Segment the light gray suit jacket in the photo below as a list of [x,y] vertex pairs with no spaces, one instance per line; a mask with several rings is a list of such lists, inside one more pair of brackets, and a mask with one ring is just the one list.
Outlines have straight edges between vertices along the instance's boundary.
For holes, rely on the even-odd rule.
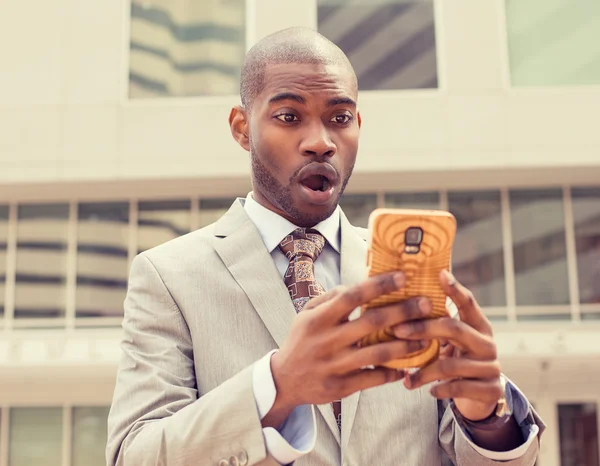
[[[256,228],[244,211],[243,200],[238,199],[217,223],[140,254],[133,261],[125,306],[123,350],[108,426],[107,462],[108,466],[259,465],[276,465],[275,460],[267,454],[252,387],[252,369],[255,362],[284,342],[296,314],[280,275]],[[296,466],[370,465],[440,465],[442,448],[457,465],[491,466],[497,463],[483,457],[469,445],[456,423],[450,409],[438,415],[438,405],[425,389],[408,392],[400,382],[356,393],[343,400],[343,428],[340,436],[330,405],[316,406],[318,440],[314,451],[296,461]],[[342,213],[341,228],[341,282],[347,286],[364,280],[366,247],[364,230],[353,227]],[[533,442],[522,458],[502,464],[513,466],[533,465],[538,451],[538,442]]]

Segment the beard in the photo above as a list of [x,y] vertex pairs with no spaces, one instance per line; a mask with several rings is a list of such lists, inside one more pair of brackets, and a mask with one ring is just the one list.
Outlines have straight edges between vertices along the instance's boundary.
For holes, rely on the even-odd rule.
[[343,180],[343,181],[334,203],[328,210],[318,214],[310,212],[305,212],[301,210],[295,205],[292,194],[292,185],[302,167],[295,171],[290,178],[287,185],[280,183],[269,168],[261,161],[251,140],[250,142],[250,153],[252,174],[254,189],[259,188],[263,196],[274,206],[287,214],[288,216],[296,226],[308,227],[312,227],[331,216],[335,210],[350,178],[353,170],[353,165]]

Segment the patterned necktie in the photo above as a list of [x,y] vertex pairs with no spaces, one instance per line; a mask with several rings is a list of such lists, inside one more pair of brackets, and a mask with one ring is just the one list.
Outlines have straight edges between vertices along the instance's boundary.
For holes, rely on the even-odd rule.
[[[317,231],[312,229],[298,228],[282,240],[278,247],[290,261],[284,276],[284,281],[294,305],[296,312],[302,311],[310,299],[322,295],[326,291],[316,280],[314,270],[314,262],[322,251],[325,245],[325,238]],[[341,400],[333,401],[333,408],[338,426],[341,430]]]

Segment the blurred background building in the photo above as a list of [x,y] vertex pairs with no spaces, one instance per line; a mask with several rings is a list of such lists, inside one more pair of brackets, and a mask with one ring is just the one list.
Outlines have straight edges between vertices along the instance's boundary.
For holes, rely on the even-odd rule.
[[376,205],[449,209],[459,220],[459,233],[454,258],[455,275],[473,290],[494,324],[504,370],[527,393],[547,423],[539,466],[598,466],[600,380],[600,8],[598,0],[219,0],[39,1],[0,3],[0,466],[98,466],[104,464],[105,425],[119,354],[120,324],[130,262],[137,253],[216,220],[235,198],[250,191],[248,157],[231,138],[227,122],[229,109],[238,102],[238,72],[246,49],[266,34],[294,24],[316,28],[347,52],[359,76],[363,126],[359,162],[342,205],[351,219],[361,226]]

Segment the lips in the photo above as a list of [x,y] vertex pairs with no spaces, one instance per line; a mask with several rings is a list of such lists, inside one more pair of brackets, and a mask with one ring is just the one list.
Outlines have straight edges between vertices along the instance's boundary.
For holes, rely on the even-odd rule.
[[301,198],[306,202],[314,206],[322,206],[329,205],[334,197],[334,187],[338,184],[339,178],[337,171],[328,163],[324,163],[312,162],[303,168],[298,174],[297,178],[299,182],[300,194]]
[[310,190],[323,192],[327,191],[332,187],[336,185],[338,180],[338,175],[336,170],[328,163],[321,163],[313,162],[304,167],[298,174],[298,179],[301,184]]

